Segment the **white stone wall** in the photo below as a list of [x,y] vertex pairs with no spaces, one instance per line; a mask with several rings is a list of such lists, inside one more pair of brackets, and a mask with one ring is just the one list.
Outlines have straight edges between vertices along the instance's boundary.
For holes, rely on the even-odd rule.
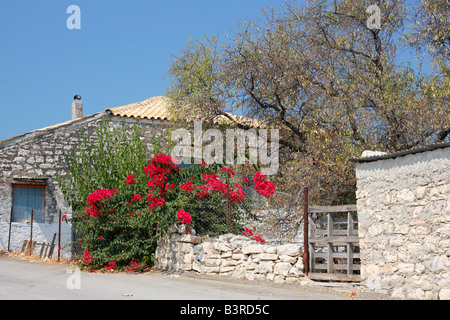
[[185,233],[184,226],[180,225],[171,229],[168,234],[160,239],[156,253],[156,268],[168,271],[194,271],[204,274],[215,274],[249,280],[268,280],[277,283],[294,283],[304,276],[303,271],[303,255],[302,248],[296,244],[273,245],[262,244],[242,235],[226,234],[218,237],[210,238],[199,237],[192,233]]
[[396,298],[415,299],[450,299],[450,147],[413,154],[400,157],[356,164],[357,190],[357,199],[362,275],[363,282],[368,289],[382,293],[386,293]]

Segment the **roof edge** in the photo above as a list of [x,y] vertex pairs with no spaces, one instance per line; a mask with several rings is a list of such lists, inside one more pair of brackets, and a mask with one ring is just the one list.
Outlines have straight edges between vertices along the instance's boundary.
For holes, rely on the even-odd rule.
[[443,148],[450,147],[450,142],[443,142],[424,146],[413,149],[404,150],[388,154],[378,155],[368,157],[352,158],[349,159],[351,162],[362,163],[370,162],[387,159],[392,159],[412,154],[423,153],[423,152],[432,151]]
[[107,113],[104,112],[100,112],[93,114],[80,118],[73,120],[68,121],[58,124],[38,129],[28,132],[0,141],[0,148],[5,147],[17,141],[18,140],[24,139],[28,136],[34,134],[46,132],[58,129],[64,127],[77,124],[93,118],[101,117]]

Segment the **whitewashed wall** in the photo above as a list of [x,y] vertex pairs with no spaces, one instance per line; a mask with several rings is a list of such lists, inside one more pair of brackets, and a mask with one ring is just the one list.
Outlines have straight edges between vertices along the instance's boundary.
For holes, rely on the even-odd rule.
[[450,147],[392,158],[356,164],[357,190],[357,202],[363,283],[371,290],[389,294],[395,298],[418,299],[450,299]]
[[[52,257],[56,259],[58,254],[58,239],[59,227],[58,223],[53,224],[41,223],[33,223],[33,241],[40,243],[51,243],[55,234],[56,234],[55,243],[55,248]],[[20,252],[24,241],[30,239],[31,223],[23,223],[13,222],[11,226],[10,250],[14,252]],[[70,224],[63,222],[61,225],[61,259],[71,260],[71,228]],[[0,222],[0,250],[5,250],[8,248],[9,230],[10,225],[6,222]],[[35,249],[34,255],[39,255],[40,246]]]

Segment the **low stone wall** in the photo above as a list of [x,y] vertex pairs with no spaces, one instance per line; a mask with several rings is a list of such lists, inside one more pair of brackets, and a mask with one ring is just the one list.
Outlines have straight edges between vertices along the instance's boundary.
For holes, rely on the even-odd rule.
[[242,235],[227,234],[213,238],[196,236],[195,232],[187,233],[183,225],[172,227],[167,234],[159,240],[156,252],[156,262],[155,267],[160,270],[175,272],[180,271],[195,271],[202,274],[215,274],[250,280],[268,280],[277,283],[296,283],[303,275],[303,252],[300,246],[293,244],[278,245],[274,246],[266,244],[262,244]]

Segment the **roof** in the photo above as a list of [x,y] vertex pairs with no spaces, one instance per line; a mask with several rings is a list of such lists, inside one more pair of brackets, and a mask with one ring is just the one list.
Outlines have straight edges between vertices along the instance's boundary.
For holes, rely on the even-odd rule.
[[117,107],[105,109],[104,111],[77,119],[68,121],[39,129],[6,139],[7,140],[0,141],[0,145],[7,143],[30,134],[49,131],[55,129],[71,125],[96,116],[101,116],[102,114],[109,113],[114,116],[134,118],[137,119],[142,119],[169,120],[169,112],[167,107],[170,102],[169,98],[162,96],[157,96],[144,100],[144,101]]
[[99,113],[95,113],[97,114],[90,115],[77,119],[68,121],[54,125],[46,127],[29,132],[16,136],[0,141],[0,146],[3,144],[25,136],[29,134],[30,134],[49,131],[55,129],[73,124],[81,121],[84,120],[95,117],[95,116],[101,114]]
[[367,157],[355,158],[351,158],[350,161],[360,163],[371,162],[379,160],[388,159],[393,159],[398,157],[405,156],[411,154],[415,154],[424,152],[429,151],[437,150],[438,149],[450,147],[450,142],[440,142],[442,143],[431,144],[433,145],[422,146],[417,148],[405,150],[400,151],[388,154],[380,154],[372,156]]
[[[151,98],[150,98],[143,101],[116,107],[108,108],[103,111],[77,119],[68,121],[51,126],[39,129],[0,141],[0,146],[4,144],[33,133],[45,132],[62,127],[71,125],[87,119],[108,114],[119,117],[130,118],[141,120],[145,119],[149,120],[170,121],[171,119],[169,110],[170,98],[163,96],[156,96]],[[227,113],[232,119],[243,124],[251,126],[256,124],[253,119],[243,116]],[[229,121],[228,117],[221,115],[214,118],[214,123],[221,123]]]
[[[157,96],[144,100],[144,101],[107,109],[105,111],[115,116],[131,118],[139,120],[144,119],[169,121],[173,120],[169,110],[169,106],[171,102],[170,98],[163,96]],[[215,116],[212,120],[214,124],[224,124],[230,122],[230,118],[234,121],[243,125],[252,127],[259,126],[263,126],[262,122],[245,116],[233,114],[225,111],[224,114]]]
[[144,101],[107,109],[105,111],[115,116],[131,118],[137,119],[160,120],[170,120],[170,113],[168,109],[168,105],[170,104],[170,99],[166,97],[162,96],[157,96],[144,100]]
[[[169,111],[169,106],[171,102],[170,98],[163,96],[157,96],[144,100],[144,101],[107,109],[105,111],[115,116],[138,119],[159,120],[164,120],[169,121],[173,119]],[[230,118],[243,125],[254,126],[258,124],[255,120],[245,116],[237,115],[227,112],[223,115],[214,116],[213,122],[217,124],[229,122]]]

